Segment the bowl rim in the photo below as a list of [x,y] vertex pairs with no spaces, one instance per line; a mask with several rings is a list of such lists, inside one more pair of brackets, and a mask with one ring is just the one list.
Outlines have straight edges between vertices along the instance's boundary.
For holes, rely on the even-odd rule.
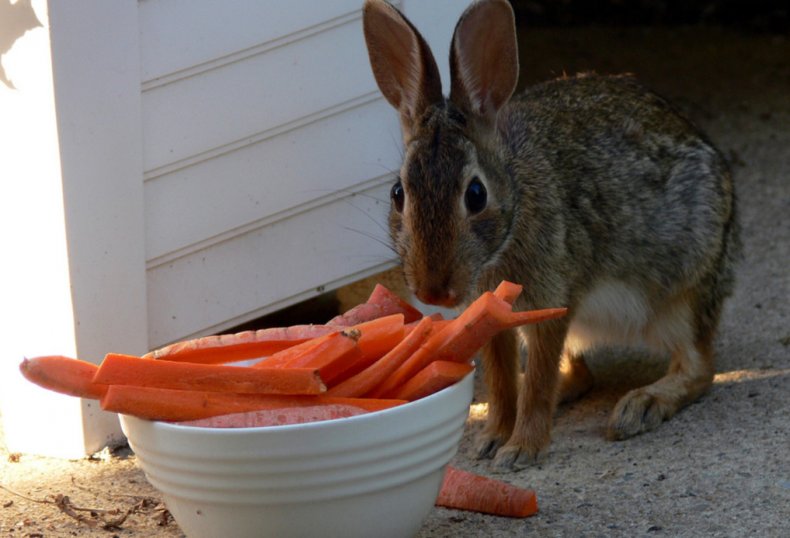
[[302,423],[270,426],[234,427],[216,427],[189,425],[163,421],[155,421],[139,418],[132,415],[119,414],[121,421],[140,421],[162,431],[173,431],[187,435],[196,434],[215,436],[244,435],[265,432],[285,432],[297,430],[306,431],[334,428],[338,423],[347,424],[352,424],[356,422],[374,421],[384,416],[401,414],[420,407],[430,406],[434,400],[441,399],[448,397],[448,393],[459,391],[466,385],[473,385],[476,367],[463,378],[452,385],[423,398],[385,409],[369,412],[347,417]]

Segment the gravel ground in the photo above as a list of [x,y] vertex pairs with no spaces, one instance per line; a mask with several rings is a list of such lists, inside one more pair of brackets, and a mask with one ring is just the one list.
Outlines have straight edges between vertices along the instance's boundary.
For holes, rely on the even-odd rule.
[[[786,536],[790,512],[790,241],[790,40],[786,38],[717,28],[633,28],[629,29],[579,28],[522,30],[522,69],[526,83],[584,70],[612,73],[628,71],[673,101],[700,125],[733,163],[740,203],[745,251],[735,295],[727,305],[718,342],[718,373],[710,393],[655,431],[623,442],[608,442],[602,437],[609,411],[626,389],[656,379],[666,365],[660,360],[621,350],[600,352],[590,365],[599,383],[587,398],[558,410],[553,444],[541,463],[523,471],[495,476],[538,491],[540,514],[519,521],[435,508],[425,523],[419,537],[496,536]],[[183,536],[175,523],[167,521],[156,491],[148,485],[127,448],[79,461],[63,461],[24,455],[10,455],[0,449],[0,536],[37,537],[120,537]],[[485,397],[481,389],[454,465],[492,475],[488,462],[474,460],[470,441],[482,425]],[[73,511],[74,506],[115,510],[103,515],[107,521],[131,511],[121,525],[108,529],[78,521],[77,516],[94,520],[89,512]]]

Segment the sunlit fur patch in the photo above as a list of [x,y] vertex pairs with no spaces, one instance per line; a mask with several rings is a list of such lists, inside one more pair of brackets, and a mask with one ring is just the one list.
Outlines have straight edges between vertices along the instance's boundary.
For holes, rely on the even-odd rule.
[[688,345],[693,339],[691,308],[684,296],[676,297],[659,306],[651,305],[642,291],[626,283],[614,280],[602,282],[596,286],[582,299],[572,322],[566,342],[566,349],[573,354],[578,354],[597,345],[621,345],[646,346],[658,351],[673,351]]

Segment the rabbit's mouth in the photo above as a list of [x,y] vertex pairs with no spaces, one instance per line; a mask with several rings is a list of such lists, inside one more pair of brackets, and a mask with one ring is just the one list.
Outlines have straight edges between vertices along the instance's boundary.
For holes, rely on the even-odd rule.
[[422,303],[443,307],[452,308],[458,305],[460,301],[457,293],[452,288],[440,289],[425,288],[415,290],[415,295]]

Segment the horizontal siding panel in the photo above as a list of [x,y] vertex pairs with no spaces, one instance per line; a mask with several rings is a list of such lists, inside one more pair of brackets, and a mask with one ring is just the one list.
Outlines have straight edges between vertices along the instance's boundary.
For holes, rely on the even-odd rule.
[[389,183],[353,196],[344,198],[293,218],[285,219],[206,249],[150,269],[147,274],[148,296],[149,345],[155,347],[218,327],[227,327],[228,320],[241,321],[252,318],[255,313],[265,313],[267,305],[285,306],[288,302],[304,296],[305,291],[334,282],[346,280],[350,276],[391,264],[394,256],[387,246],[386,217]]
[[154,87],[143,92],[144,168],[149,171],[296,121],[304,117],[376,91],[376,87],[370,71],[359,18],[350,21],[300,41],[166,85]]
[[398,169],[401,157],[400,134],[396,114],[383,99],[376,99],[361,106],[245,147],[146,181],[144,190],[146,213],[146,254],[149,261],[221,234],[337,193],[343,193],[371,179],[392,173]]
[[221,2],[214,0],[144,0],[139,3],[140,48],[143,81],[148,81],[270,42],[280,39],[360,9],[362,3],[358,0],[250,0],[234,0],[230,2]]

